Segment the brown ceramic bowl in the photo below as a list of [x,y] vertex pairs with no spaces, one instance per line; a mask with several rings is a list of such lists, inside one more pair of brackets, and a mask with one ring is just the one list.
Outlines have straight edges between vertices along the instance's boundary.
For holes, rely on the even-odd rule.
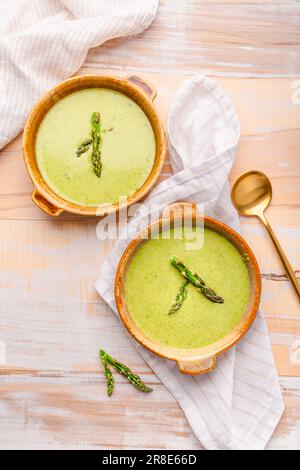
[[140,77],[132,75],[122,79],[110,76],[84,75],[86,76],[76,76],[61,83],[52,89],[41,98],[30,113],[23,133],[23,151],[26,167],[35,187],[32,194],[32,199],[38,207],[50,215],[57,216],[64,211],[91,216],[96,215],[101,216],[121,209],[118,202],[112,205],[98,205],[94,207],[75,204],[64,199],[54,192],[46,183],[42,177],[36,161],[35,148],[36,135],[41,122],[48,111],[55,103],[71,93],[88,88],[106,88],[117,91],[126,95],[137,103],[147,116],[154,131],[156,146],[155,160],[151,171],[147,179],[139,189],[122,203],[122,208],[127,207],[143,198],[148,193],[155,183],[162,169],[165,156],[166,146],[165,134],[161,120],[153,103],[156,93],[154,87]]
[[[255,318],[259,304],[261,292],[261,277],[259,268],[253,253],[243,238],[228,226],[210,217],[204,217],[199,214],[193,204],[180,202],[169,206],[168,215],[163,214],[161,219],[141,232],[130,242],[122,256],[117,270],[115,282],[115,298],[119,314],[127,330],[138,342],[151,351],[167,359],[176,361],[179,371],[186,374],[202,374],[210,371],[216,366],[216,356],[228,350],[242,338],[250,327]],[[230,241],[234,245],[244,258],[247,265],[250,282],[250,298],[240,323],[227,335],[215,343],[196,349],[181,349],[165,346],[154,341],[145,335],[136,324],[127,308],[125,300],[125,290],[124,283],[127,269],[139,246],[145,242],[145,235],[155,234],[161,231],[164,223],[168,217],[170,226],[182,225],[183,210],[191,212],[191,220],[193,224],[202,219],[204,226],[219,233]]]

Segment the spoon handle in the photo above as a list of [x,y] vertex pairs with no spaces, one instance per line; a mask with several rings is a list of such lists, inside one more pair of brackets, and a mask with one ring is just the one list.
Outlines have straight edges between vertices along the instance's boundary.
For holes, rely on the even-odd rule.
[[293,269],[288,260],[278,240],[269,223],[264,214],[260,214],[259,217],[265,226],[273,242],[282,262],[286,270],[291,282],[293,285],[297,293],[299,298],[300,298],[300,285],[295,274]]

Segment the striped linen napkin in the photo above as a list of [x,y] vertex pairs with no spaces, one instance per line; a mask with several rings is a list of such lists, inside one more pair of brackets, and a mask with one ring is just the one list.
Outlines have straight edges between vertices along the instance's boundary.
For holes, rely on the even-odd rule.
[[[203,376],[188,376],[180,374],[174,362],[162,359],[148,351],[134,341],[135,346],[154,372],[181,406],[195,435],[206,449],[264,449],[283,412],[284,407],[265,320],[260,310],[251,329],[238,345],[217,358],[217,366],[214,371]],[[197,76],[183,84],[175,96],[168,119],[168,132],[171,163],[175,175],[156,186],[144,203],[150,211],[150,204],[158,204],[157,217],[166,205],[177,200],[192,200],[205,208],[205,213],[222,221],[238,231],[240,230],[239,219],[230,201],[230,192],[228,177],[234,161],[240,133],[240,125],[232,104],[229,99],[215,82],[203,76]],[[135,233],[149,222],[145,214],[134,217],[129,223],[128,238],[124,240],[122,234],[102,265],[100,274],[96,282],[96,289],[116,313],[114,297],[114,277],[119,260],[129,241]]]
[[110,39],[139,33],[149,26],[155,16],[159,0],[87,0],[83,1],[73,0],[1,0],[0,34],[0,114],[1,118],[0,127],[0,149],[22,131],[27,117],[32,107],[42,94],[61,81],[75,73],[83,63],[89,49],[97,46]]

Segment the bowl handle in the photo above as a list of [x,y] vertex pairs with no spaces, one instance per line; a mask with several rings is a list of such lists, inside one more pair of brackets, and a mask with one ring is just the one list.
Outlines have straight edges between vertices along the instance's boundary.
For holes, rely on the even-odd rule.
[[179,370],[181,373],[190,375],[203,374],[207,373],[211,371],[215,368],[216,362],[216,356],[213,356],[206,359],[204,359],[197,361],[177,361],[177,366]]
[[157,94],[157,92],[154,86],[148,81],[147,81],[139,76],[135,75],[129,75],[123,78],[126,78],[124,79],[132,83],[142,89],[145,94],[153,101],[155,98]]
[[35,204],[42,210],[49,215],[53,216],[57,216],[63,212],[64,210],[55,206],[46,199],[38,192],[36,188],[35,188],[32,193],[32,199]]
[[180,201],[182,202],[177,202],[169,204],[163,208],[162,215],[162,217],[166,217],[170,215],[172,212],[175,216],[176,215],[182,216],[183,214],[192,213],[192,215],[196,215],[199,211],[198,211],[196,203],[192,202],[184,201]]

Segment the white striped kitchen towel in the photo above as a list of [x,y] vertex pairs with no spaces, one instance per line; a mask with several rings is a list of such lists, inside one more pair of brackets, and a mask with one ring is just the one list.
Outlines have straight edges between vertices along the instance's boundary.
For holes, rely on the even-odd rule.
[[157,12],[158,0],[86,0],[82,1],[74,0],[0,0],[0,149],[22,131],[27,117],[34,103],[51,87],[75,73],[83,63],[89,48],[95,47],[110,39],[139,33],[149,26]]
[[[223,355],[218,357],[216,370],[204,376],[187,376],[179,373],[175,363],[162,359],[135,343],[140,353],[162,382],[179,403],[199,441],[206,449],[264,449],[283,412],[284,408],[265,320],[260,310],[251,329],[240,343]],[[146,200],[145,204],[149,210],[152,203],[160,204],[157,215],[164,206],[177,200],[189,200],[204,205],[205,213],[219,219],[239,231],[239,220],[236,212],[231,204],[228,177],[234,161],[240,133],[240,125],[231,101],[215,82],[203,76],[197,76],[183,84],[175,96],[168,119],[168,132],[171,162],[175,174],[157,186]],[[118,241],[102,265],[100,274],[96,282],[96,288],[112,309],[116,311],[113,288],[116,269],[121,255],[128,243],[128,239]],[[130,232],[133,237],[137,230],[147,223],[147,217],[141,214],[130,220]],[[144,398],[151,400],[151,396]]]

